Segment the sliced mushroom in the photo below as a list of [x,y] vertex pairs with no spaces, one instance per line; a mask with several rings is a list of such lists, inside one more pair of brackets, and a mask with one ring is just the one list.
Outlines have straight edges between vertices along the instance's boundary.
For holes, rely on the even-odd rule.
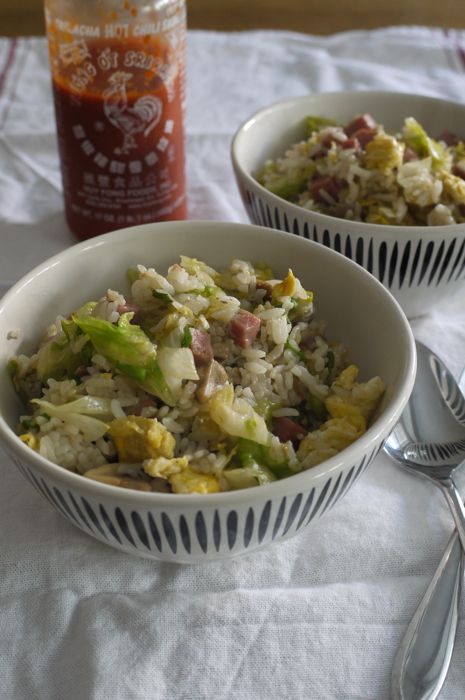
[[212,360],[208,366],[204,368],[199,368],[198,372],[200,376],[200,380],[196,392],[197,400],[202,403],[208,401],[215,391],[228,380],[228,376],[225,370],[221,364],[215,360]]

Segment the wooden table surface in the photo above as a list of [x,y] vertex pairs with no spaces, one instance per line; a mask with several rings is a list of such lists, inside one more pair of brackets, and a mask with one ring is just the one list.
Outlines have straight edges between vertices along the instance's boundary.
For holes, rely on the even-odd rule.
[[[228,31],[262,28],[283,29],[321,35],[357,29],[368,29],[382,26],[411,24],[449,28],[465,28],[465,0],[187,0],[189,28]],[[12,36],[25,35],[39,35],[44,33],[43,7],[42,0],[0,0],[0,35]]]

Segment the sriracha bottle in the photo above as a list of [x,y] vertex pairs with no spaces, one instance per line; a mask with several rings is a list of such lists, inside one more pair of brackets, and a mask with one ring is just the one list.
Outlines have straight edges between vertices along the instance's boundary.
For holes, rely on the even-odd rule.
[[185,218],[187,214],[185,183],[184,129],[185,87],[186,9],[184,0],[44,0],[66,218],[71,229],[78,238],[84,239],[112,230],[142,223]]

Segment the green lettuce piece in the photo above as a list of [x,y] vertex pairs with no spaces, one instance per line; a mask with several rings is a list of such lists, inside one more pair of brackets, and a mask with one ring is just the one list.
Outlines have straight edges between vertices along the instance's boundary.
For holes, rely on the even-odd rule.
[[159,366],[155,347],[148,337],[140,327],[130,323],[131,313],[121,315],[117,326],[105,320],[92,317],[79,318],[73,317],[74,321],[82,331],[86,333],[96,351],[107,359],[109,363],[124,374],[136,380],[144,390],[159,397],[169,405],[174,405],[173,397]]
[[39,349],[36,368],[38,377],[42,383],[51,378],[59,381],[65,377],[72,377],[79,366],[86,363],[88,355],[84,350],[84,346],[80,346],[72,341],[65,333],[56,339],[51,339]]
[[282,407],[282,403],[269,401],[271,400],[264,398],[259,400],[258,399],[255,409],[258,414],[263,417],[268,427],[270,427],[273,411],[274,411]]
[[289,468],[287,462],[278,463],[273,460],[270,455],[270,451],[268,447],[245,439],[239,439],[237,445],[236,456],[243,468],[252,468],[260,470],[270,481],[292,475],[293,473]]
[[[90,344],[72,317],[61,321],[62,334],[52,338],[39,349],[37,363],[37,376],[43,383],[50,378],[57,380],[67,377],[71,378],[79,366],[89,365],[92,353]],[[75,317],[85,317],[91,314],[97,302],[87,302],[74,313]]]
[[311,116],[307,116],[305,119],[305,123],[307,134],[309,137],[316,131],[318,131],[322,128],[328,126],[337,126],[337,122],[331,119],[325,117]]
[[155,289],[153,290],[152,291],[152,296],[157,299],[169,304],[173,302],[173,298],[168,292],[161,290]]
[[137,268],[128,268],[126,273],[127,277],[128,280],[131,285],[137,280],[140,278],[140,274]]
[[224,470],[222,473],[222,477],[226,482],[230,490],[235,490],[253,487],[269,483],[277,479],[268,469],[262,467],[256,463],[252,463],[247,467],[242,467]]
[[284,174],[280,172],[276,161],[268,161],[261,172],[257,176],[257,180],[267,189],[274,194],[282,198],[289,200],[295,199],[297,195],[306,190],[309,180],[314,174],[316,170],[316,164],[312,161],[308,161],[305,166],[294,167]]
[[276,176],[266,182],[266,184],[262,183],[272,193],[284,199],[289,200],[294,198],[306,189],[308,181],[314,171],[315,167],[311,164],[313,167],[310,166],[303,171],[288,175]]
[[434,164],[439,164],[445,161],[446,157],[446,151],[440,144],[429,137],[424,129],[413,117],[405,119],[403,130],[403,136],[406,143],[420,158],[424,158],[431,157]]

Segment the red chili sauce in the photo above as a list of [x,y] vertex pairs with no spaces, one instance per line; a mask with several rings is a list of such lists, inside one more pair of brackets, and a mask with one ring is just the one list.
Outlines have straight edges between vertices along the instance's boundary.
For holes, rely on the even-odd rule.
[[66,217],[71,230],[82,240],[111,230],[148,222],[186,218],[184,135],[183,128],[184,66],[171,63],[168,49],[159,42],[127,42],[122,46],[99,39],[83,44],[80,54],[74,43],[74,61],[72,51],[65,71],[53,75],[53,88],[64,192]]

